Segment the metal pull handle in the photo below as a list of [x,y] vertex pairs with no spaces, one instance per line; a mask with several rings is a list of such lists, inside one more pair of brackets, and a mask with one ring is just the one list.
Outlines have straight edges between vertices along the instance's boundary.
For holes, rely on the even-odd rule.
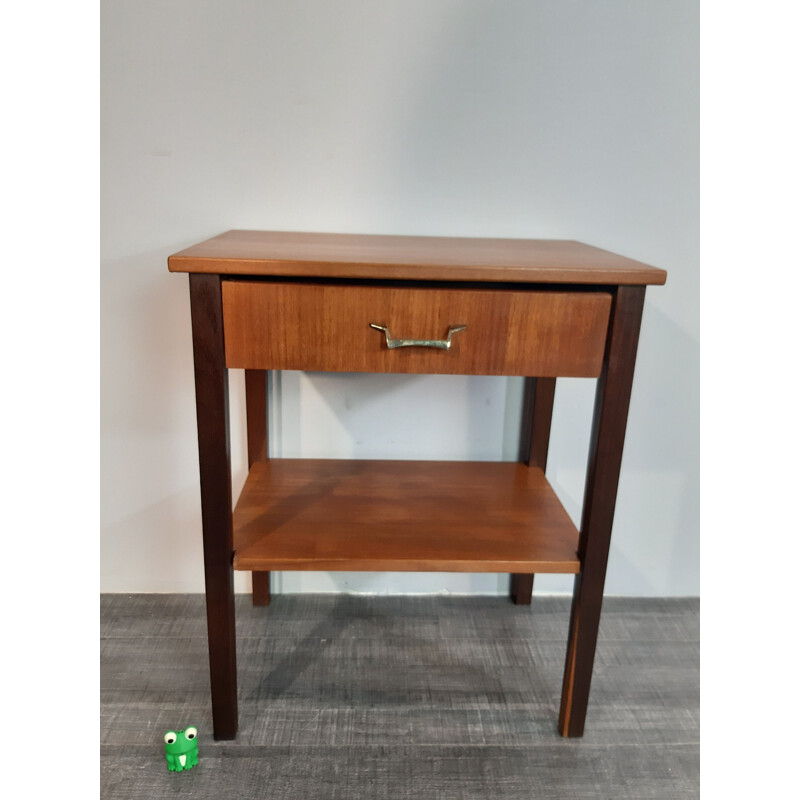
[[449,350],[451,345],[452,334],[466,329],[466,325],[456,326],[449,326],[446,340],[427,340],[397,339],[391,338],[388,328],[385,326],[370,323],[370,327],[380,331],[384,332],[388,349],[413,346],[426,347]]

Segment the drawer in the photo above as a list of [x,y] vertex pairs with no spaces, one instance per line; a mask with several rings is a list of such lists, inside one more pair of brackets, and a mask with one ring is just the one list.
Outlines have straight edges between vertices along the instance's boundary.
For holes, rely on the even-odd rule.
[[[225,350],[227,367],[236,368],[319,371],[597,377],[601,369],[612,295],[606,292],[572,292],[514,289],[402,288],[388,286],[266,282],[226,280],[222,287]],[[450,349],[431,346],[388,346],[389,339],[445,341],[452,326],[464,328],[450,333]],[[384,332],[371,325],[384,326]]]

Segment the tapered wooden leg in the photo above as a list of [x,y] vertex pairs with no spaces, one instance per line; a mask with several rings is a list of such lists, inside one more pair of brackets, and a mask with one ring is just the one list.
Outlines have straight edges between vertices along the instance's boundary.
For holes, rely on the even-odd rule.
[[215,739],[234,739],[238,725],[235,627],[232,557],[233,551],[228,389],[227,373],[224,357],[220,275],[191,274],[190,283],[199,455],[201,501],[213,730]]
[[[544,471],[546,467],[556,382],[556,378],[536,378],[526,377],[524,387],[520,448],[520,460],[530,466],[539,467]],[[515,604],[531,604],[534,574],[511,574],[510,597]]]
[[591,681],[623,447],[645,290],[642,286],[620,286],[616,291],[612,307],[603,369],[597,385],[578,552],[582,568],[575,580],[558,730],[563,736],[578,737],[583,735]]
[[[246,409],[248,456],[248,466],[252,467],[254,462],[268,459],[267,388],[267,370],[245,370]],[[271,597],[270,588],[270,572],[252,572],[252,602],[254,606],[266,606],[270,604]]]

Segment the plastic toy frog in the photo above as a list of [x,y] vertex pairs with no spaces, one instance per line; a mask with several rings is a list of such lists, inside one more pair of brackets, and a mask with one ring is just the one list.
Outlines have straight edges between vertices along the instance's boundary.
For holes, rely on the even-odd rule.
[[198,763],[198,754],[197,731],[196,727],[189,727],[184,730],[174,731],[168,731],[164,737],[166,758],[169,770],[178,772],[190,769]]

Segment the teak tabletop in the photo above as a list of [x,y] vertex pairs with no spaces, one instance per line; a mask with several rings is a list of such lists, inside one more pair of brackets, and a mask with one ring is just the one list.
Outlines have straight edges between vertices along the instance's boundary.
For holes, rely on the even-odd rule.
[[666,271],[580,242],[561,240],[492,239],[470,238],[232,230],[169,256],[168,265],[172,272],[393,280],[481,281],[498,282],[630,285],[665,284]]

